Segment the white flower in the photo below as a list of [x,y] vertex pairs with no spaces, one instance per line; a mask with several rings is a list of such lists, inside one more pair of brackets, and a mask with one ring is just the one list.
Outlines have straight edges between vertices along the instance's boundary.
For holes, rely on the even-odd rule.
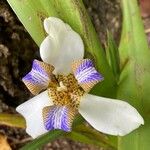
[[25,117],[26,121],[26,132],[34,138],[35,138],[53,129],[61,129],[65,131],[71,131],[71,127],[74,116],[78,112],[96,129],[101,132],[113,135],[118,135],[122,136],[127,134],[137,128],[144,123],[143,119],[134,107],[124,101],[107,98],[87,94],[90,89],[97,83],[104,79],[96,70],[91,60],[87,59],[83,59],[84,53],[84,48],[82,40],[78,34],[70,28],[71,27],[58,18],[51,17],[44,20],[44,27],[48,35],[41,44],[40,48],[40,52],[43,62],[37,61],[39,60],[34,60],[33,64],[32,69],[23,79],[24,82],[29,89],[33,94],[38,95],[17,107],[17,111]]

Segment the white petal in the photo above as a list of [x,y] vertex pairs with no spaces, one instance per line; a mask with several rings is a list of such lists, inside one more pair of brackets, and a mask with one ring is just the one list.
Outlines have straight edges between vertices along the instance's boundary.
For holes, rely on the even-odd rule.
[[61,19],[54,17],[48,17],[50,18],[46,18],[44,21],[44,28],[46,32],[50,35],[52,35],[60,33],[61,35],[61,32],[68,30],[71,30],[71,27],[63,22]]
[[26,122],[26,132],[31,136],[34,138],[35,138],[47,132],[47,131],[44,126],[44,124],[42,116],[42,109],[46,106],[48,106],[53,105],[53,104],[48,95],[48,91],[45,91],[40,94],[36,96],[31,99],[20,105],[16,108],[17,112],[19,112],[25,118]]
[[81,100],[80,106],[79,107],[79,111],[82,116],[96,129],[102,132],[107,134],[123,136],[129,133],[140,126],[142,124],[144,124],[144,120],[143,119],[137,111],[136,109],[126,102],[119,100],[115,100],[107,98],[101,97],[96,96],[88,94],[85,94]]
[[71,69],[71,63],[75,60],[83,59],[84,53],[84,47],[83,42],[79,34],[72,30],[70,26],[66,24],[62,21],[59,19],[52,17],[53,18],[49,18],[44,21],[44,25],[46,30],[49,34],[49,35],[42,43],[40,47],[40,54],[43,61],[52,65],[55,67],[54,73],[57,74],[62,74],[66,75],[72,72]]
[[40,54],[43,61],[52,65],[53,65],[57,58],[57,51],[52,51],[56,49],[57,49],[57,43],[56,45],[54,39],[51,38],[53,37],[47,36],[43,41],[40,46]]

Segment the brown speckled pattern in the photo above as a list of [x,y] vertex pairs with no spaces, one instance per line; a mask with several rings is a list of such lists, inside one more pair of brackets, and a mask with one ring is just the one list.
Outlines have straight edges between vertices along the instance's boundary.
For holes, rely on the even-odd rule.
[[62,106],[67,105],[74,109],[77,109],[79,105],[80,101],[80,97],[84,94],[84,90],[78,85],[77,81],[74,76],[75,75],[69,74],[68,76],[58,75],[56,78],[56,79],[58,82],[58,83],[62,82],[65,87],[66,85],[67,89],[67,90],[58,91],[57,88],[59,85],[60,84],[55,84],[55,87],[53,84],[52,86],[50,85],[48,89],[48,93],[50,97],[51,98],[52,98],[54,104],[57,105]]

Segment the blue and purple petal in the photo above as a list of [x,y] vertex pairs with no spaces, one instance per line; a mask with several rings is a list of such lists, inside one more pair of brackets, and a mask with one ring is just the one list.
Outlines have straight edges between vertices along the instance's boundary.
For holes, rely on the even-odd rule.
[[54,67],[50,65],[40,61],[36,60],[33,61],[32,69],[26,76],[22,78],[23,81],[32,94],[36,95],[37,94],[44,89],[46,89],[48,86],[51,80],[52,72],[54,69]]
[[93,62],[89,59],[82,59],[84,60],[75,61],[73,62],[72,67],[73,72],[76,79],[77,79],[78,83],[86,92],[90,91],[93,86],[104,79],[100,73],[95,69]]
[[52,105],[54,106],[48,106],[43,108],[43,117],[45,128],[45,129],[49,131],[51,130],[58,129],[63,130],[67,132],[71,131],[71,128],[74,116],[75,113],[72,111],[71,110],[69,107],[65,106],[58,106]]

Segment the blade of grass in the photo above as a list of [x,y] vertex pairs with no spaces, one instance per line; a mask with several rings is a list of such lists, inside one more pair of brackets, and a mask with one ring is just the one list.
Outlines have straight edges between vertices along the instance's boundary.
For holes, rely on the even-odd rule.
[[78,132],[74,131],[70,132],[72,133],[66,134],[65,138],[66,137],[69,138],[75,141],[81,142],[86,144],[90,144],[100,148],[103,148],[105,150],[109,148],[111,150],[116,150],[112,148],[110,148],[110,146],[105,144],[100,141],[97,141],[97,140],[90,137],[86,134],[82,134]]
[[149,96],[150,86],[150,50],[149,50],[142,22],[139,11],[138,5],[136,0],[122,0],[123,16],[123,24],[121,41],[119,51],[120,51],[121,73],[118,91],[118,98],[129,100],[127,101],[138,109],[138,110],[144,118],[145,122],[145,125],[128,135],[124,137],[120,137],[119,139],[118,150],[149,150],[150,125],[150,114],[149,116],[150,108],[150,100]]
[[90,139],[94,140],[99,144],[97,145],[106,149],[107,148],[113,149],[117,149],[116,145],[118,144],[116,142],[118,141],[113,141],[112,138],[112,136],[107,136],[97,131],[89,126],[86,126],[82,124],[80,125],[79,125],[75,127],[74,128],[73,130],[78,133],[85,136]]
[[50,15],[52,16],[56,16],[56,13],[53,6],[52,8],[50,4],[49,5],[49,0],[14,0],[7,0],[11,7],[13,9],[17,16],[20,20],[29,33],[36,43],[38,46],[42,42],[46,35],[46,34],[43,28],[43,20]]
[[59,137],[64,134],[64,132],[60,130],[53,130],[48,133],[44,135],[43,135],[29,143],[29,144],[26,145],[22,148],[19,150],[35,150],[39,149],[44,145],[47,143],[57,139]]
[[120,74],[120,64],[119,51],[115,42],[111,34],[112,33],[107,32],[107,39],[106,52],[107,60],[112,70],[117,82],[118,82]]
[[1,113],[0,114],[0,124],[2,125],[6,125],[12,127],[26,128],[25,127],[25,121],[23,117],[19,115],[15,114]]
[[[44,135],[40,136],[40,137],[35,139],[31,142],[26,145],[22,148],[19,150],[29,150],[27,149],[31,150],[35,150],[40,148],[47,143],[57,139],[59,137],[65,134],[66,133],[61,130],[53,130],[49,132]],[[74,121],[73,126],[73,127],[80,124],[84,122],[84,120],[81,116],[77,116]]]

